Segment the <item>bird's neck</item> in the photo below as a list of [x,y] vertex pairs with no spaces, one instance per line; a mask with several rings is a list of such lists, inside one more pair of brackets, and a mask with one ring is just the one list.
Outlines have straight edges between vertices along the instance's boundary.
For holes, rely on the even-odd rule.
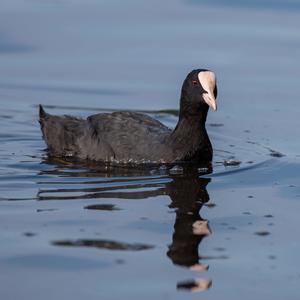
[[202,137],[206,136],[208,137],[206,132],[205,123],[203,120],[199,119],[199,116],[189,116],[187,117],[183,116],[179,116],[179,119],[177,124],[172,134],[172,138],[174,142],[178,142],[180,143],[184,142],[188,142],[188,144],[192,143],[196,143],[201,140]]
[[205,127],[205,123],[207,114],[205,113],[195,116],[187,115],[181,113],[176,127],[172,133],[170,137],[170,141],[173,149],[178,149],[174,155],[176,156],[176,160],[189,160],[193,161],[210,160],[212,159],[212,149],[210,141]]

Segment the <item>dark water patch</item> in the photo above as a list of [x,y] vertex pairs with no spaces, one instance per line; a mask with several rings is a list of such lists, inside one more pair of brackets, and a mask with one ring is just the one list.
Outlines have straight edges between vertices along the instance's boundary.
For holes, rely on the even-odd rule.
[[273,218],[273,215],[269,214],[264,215],[265,218]]
[[158,180],[152,179],[154,180],[144,180],[146,181],[139,180],[128,182],[123,181],[119,182],[118,181],[112,182],[108,181],[104,183],[100,184],[96,184],[97,186],[98,187],[80,188],[72,188],[66,189],[63,188],[55,190],[53,189],[45,189],[40,192],[44,193],[54,193],[58,192],[63,193],[67,192],[71,193],[82,192],[89,193],[100,192],[104,190],[107,191],[112,190],[127,189],[132,188],[134,189],[140,187],[140,188],[147,187],[155,187],[160,185],[166,183],[165,181]]
[[0,134],[0,139],[4,140],[8,140],[15,139],[16,137],[16,135],[15,134],[1,133]]
[[37,199],[34,197],[23,198],[21,197],[0,197],[0,201],[32,201]]
[[258,231],[254,233],[255,235],[262,236],[267,236],[271,234],[269,231]]
[[[135,183],[145,181],[145,182],[158,180],[163,180],[167,178],[167,176],[137,176],[134,174],[130,177],[127,173],[123,177],[121,173],[115,176],[107,172],[107,174],[100,172],[99,173],[91,171],[91,170],[83,172],[71,172],[67,169],[61,169],[57,170],[46,170],[42,171],[40,175],[42,175],[48,180],[46,181],[38,181],[37,183],[41,185],[79,185],[105,185],[121,183]],[[50,175],[59,175],[56,177]],[[51,176],[45,176],[47,174]]]
[[0,34],[0,54],[11,54],[28,53],[33,52],[35,49],[36,51],[35,47],[28,45],[19,43],[11,40],[6,36],[2,34]]
[[177,283],[177,289],[180,290],[184,290],[194,292],[198,292],[206,290],[210,288],[212,284],[212,281],[204,278],[196,278],[198,279],[193,279],[182,281]]
[[119,242],[108,240],[100,240],[84,239],[80,239],[78,240],[66,240],[54,241],[53,240],[52,245],[58,246],[69,247],[89,247],[103,249],[113,250],[132,251],[139,251],[153,249],[154,247],[155,246],[145,244],[135,243],[130,243],[132,244],[127,243]]
[[209,208],[213,208],[217,206],[217,204],[215,203],[206,203],[203,205]]
[[58,211],[58,209],[55,209],[49,208],[47,209],[39,209],[35,210],[39,213],[42,212],[47,212]]
[[148,185],[145,184],[141,185],[127,185],[112,187],[92,189],[97,192],[89,192],[84,189],[73,190],[73,191],[67,189],[47,190],[43,190],[39,191],[37,196],[38,200],[42,201],[51,200],[71,200],[94,199],[106,199],[110,198],[127,199],[143,199],[156,196],[162,194],[162,186],[151,184]]
[[9,115],[0,115],[0,119],[13,119],[13,116]]
[[21,235],[28,237],[33,237],[37,235],[37,233],[31,232],[25,232]]
[[94,205],[89,205],[84,207],[84,209],[93,210],[110,211],[116,211],[121,210],[121,209],[114,205],[110,204],[96,204]]
[[267,148],[270,152],[270,156],[280,158],[285,156],[285,155],[278,151],[270,149],[271,148]]
[[221,123],[209,123],[208,126],[213,127],[222,127],[225,125]]

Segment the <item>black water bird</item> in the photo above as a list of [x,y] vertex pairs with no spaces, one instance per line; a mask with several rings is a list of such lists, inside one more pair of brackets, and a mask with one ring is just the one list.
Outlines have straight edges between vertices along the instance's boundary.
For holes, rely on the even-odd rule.
[[50,156],[83,160],[124,163],[162,163],[185,162],[207,162],[212,160],[213,150],[205,126],[209,106],[216,111],[216,99],[217,95],[216,76],[211,70],[198,69],[190,72],[184,81],[181,92],[179,116],[178,123],[173,131],[158,121],[144,114],[133,112],[125,112],[101,113],[90,116],[86,119],[81,119],[70,116],[53,116],[45,112],[40,104],[40,122],[44,139],[47,145]]

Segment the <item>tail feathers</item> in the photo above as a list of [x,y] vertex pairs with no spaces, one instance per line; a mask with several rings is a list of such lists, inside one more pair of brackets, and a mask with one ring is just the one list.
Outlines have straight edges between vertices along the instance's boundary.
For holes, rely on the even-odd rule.
[[45,112],[45,111],[41,104],[39,107],[39,121],[44,139],[48,147],[48,154],[51,156],[66,157],[75,156],[79,152],[79,148],[78,141],[82,141],[87,130],[86,127],[86,122],[85,120],[67,116],[54,116]]
[[39,106],[39,115],[40,119],[43,119],[47,117],[48,115],[45,111],[41,104]]

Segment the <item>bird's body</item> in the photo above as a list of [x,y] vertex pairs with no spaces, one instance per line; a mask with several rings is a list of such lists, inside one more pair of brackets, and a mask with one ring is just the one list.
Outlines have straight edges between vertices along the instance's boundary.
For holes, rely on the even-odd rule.
[[169,163],[187,161],[198,162],[212,160],[212,147],[205,128],[205,124],[208,106],[204,101],[188,103],[196,99],[189,98],[189,92],[194,90],[190,85],[185,89],[187,79],[202,71],[196,70],[189,74],[182,88],[181,103],[179,119],[176,127],[173,131],[158,121],[145,114],[133,112],[124,112],[104,113],[93,115],[85,119],[81,119],[69,116],[54,116],[47,114],[40,105],[40,120],[42,132],[51,156],[62,157],[70,157],[81,160],[88,160],[108,162],[132,163]]

